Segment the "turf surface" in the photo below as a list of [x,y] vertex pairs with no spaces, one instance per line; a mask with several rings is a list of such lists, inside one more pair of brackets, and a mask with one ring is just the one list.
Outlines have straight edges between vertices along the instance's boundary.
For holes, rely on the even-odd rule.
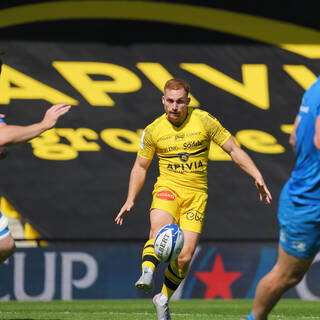
[[[157,320],[151,300],[142,300],[87,300],[69,301],[33,302],[0,302],[0,319],[33,320],[122,320]],[[172,320],[179,320],[186,319],[195,320],[237,320],[247,315],[252,303],[252,300],[200,300],[193,299],[189,300],[172,301],[170,305]],[[320,301],[307,301],[288,299],[280,302],[270,316],[268,320],[282,320],[286,319],[291,320],[320,320]]]

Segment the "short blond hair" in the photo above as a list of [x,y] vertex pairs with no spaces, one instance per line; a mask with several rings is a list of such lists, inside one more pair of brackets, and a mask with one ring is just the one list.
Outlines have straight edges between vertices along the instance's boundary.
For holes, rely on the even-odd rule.
[[167,81],[164,87],[164,91],[166,91],[168,89],[174,90],[178,90],[183,88],[185,90],[186,94],[187,97],[190,91],[190,86],[185,80],[181,79],[174,78]]

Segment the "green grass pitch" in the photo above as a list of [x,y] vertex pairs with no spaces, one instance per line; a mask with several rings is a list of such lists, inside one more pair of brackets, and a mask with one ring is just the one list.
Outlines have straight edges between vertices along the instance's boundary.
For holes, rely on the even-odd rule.
[[[122,320],[157,320],[156,315],[151,300],[138,299],[136,300],[83,300],[69,301],[33,302],[0,302],[0,319],[33,320]],[[203,300],[192,299],[188,300],[171,301],[170,305],[172,320],[180,320],[184,319],[193,320],[238,320],[242,317],[246,316],[251,307],[252,300]],[[268,319],[273,320],[315,320],[320,319],[320,301],[307,301],[288,299],[286,300],[281,300]]]

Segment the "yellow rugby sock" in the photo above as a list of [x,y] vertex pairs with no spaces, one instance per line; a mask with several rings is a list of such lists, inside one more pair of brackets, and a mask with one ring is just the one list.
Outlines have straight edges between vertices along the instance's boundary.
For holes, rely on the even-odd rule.
[[184,279],[188,273],[188,269],[184,271],[185,270],[178,269],[178,267],[176,261],[171,261],[169,265],[167,267],[165,271],[165,278],[163,286],[161,292],[170,299],[180,284]]
[[153,273],[160,262],[155,253],[154,248],[154,240],[156,239],[150,239],[145,243],[142,255],[142,273],[145,267],[149,267],[152,269]]

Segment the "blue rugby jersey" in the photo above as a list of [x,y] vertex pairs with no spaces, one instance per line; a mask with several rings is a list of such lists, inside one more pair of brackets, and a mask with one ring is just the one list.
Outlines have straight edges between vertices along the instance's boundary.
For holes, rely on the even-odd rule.
[[295,167],[288,182],[288,191],[293,201],[303,204],[311,204],[320,205],[320,151],[314,146],[315,123],[317,116],[320,116],[320,76],[315,83],[306,91],[303,97],[301,106],[298,113],[299,121],[296,131],[295,160]]

